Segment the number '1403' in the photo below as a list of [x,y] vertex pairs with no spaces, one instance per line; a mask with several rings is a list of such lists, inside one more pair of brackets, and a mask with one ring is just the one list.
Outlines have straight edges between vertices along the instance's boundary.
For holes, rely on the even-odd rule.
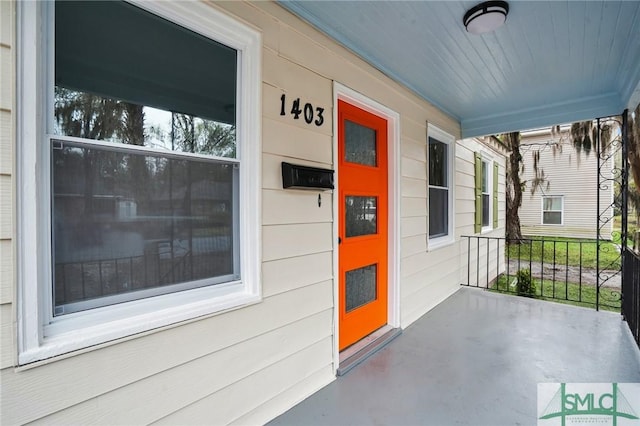
[[[320,107],[315,107],[315,109],[311,103],[305,103],[301,109],[301,102],[299,97],[292,101],[290,112],[294,119],[298,120],[302,116],[307,124],[314,124],[317,126],[321,126],[324,122],[324,108]],[[283,116],[287,115],[286,94],[281,94],[281,106],[280,115]]]

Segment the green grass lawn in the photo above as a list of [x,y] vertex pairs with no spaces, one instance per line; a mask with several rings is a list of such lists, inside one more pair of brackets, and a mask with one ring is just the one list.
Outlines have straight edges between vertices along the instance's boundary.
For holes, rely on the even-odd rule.
[[[570,283],[548,280],[543,280],[543,286],[540,285],[540,279],[533,278],[532,281],[536,286],[535,298],[537,299],[553,301],[572,305],[595,308],[596,302],[596,287],[593,285]],[[600,292],[599,309],[620,312],[621,306],[621,296],[619,290],[605,288],[601,288]],[[490,290],[502,293],[516,294],[515,279],[515,275],[510,275],[502,274]]]
[[[510,259],[520,259],[527,262],[530,260],[540,262],[543,258],[545,263],[554,263],[554,257],[556,264],[567,264],[571,266],[579,266],[581,263],[583,268],[596,268],[596,255],[597,253],[595,240],[580,240],[567,238],[555,237],[552,241],[532,240],[526,240],[521,244],[508,244],[507,249],[508,255]],[[617,246],[610,242],[604,241],[600,241],[601,248],[600,253],[600,267],[603,269],[616,269],[620,267],[620,254]]]

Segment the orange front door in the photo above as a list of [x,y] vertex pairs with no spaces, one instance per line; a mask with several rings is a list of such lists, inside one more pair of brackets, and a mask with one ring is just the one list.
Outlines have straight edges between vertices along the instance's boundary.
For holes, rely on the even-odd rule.
[[387,153],[387,120],[339,100],[338,105],[338,150],[339,242],[339,350],[346,348],[387,323],[387,224],[388,216]]

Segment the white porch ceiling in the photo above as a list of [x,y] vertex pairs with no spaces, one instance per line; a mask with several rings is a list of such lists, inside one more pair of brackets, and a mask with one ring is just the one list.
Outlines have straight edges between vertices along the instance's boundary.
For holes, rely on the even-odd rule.
[[380,70],[460,121],[464,138],[546,126],[618,114],[626,108],[633,109],[640,100],[640,1],[509,1],[510,10],[506,23],[493,33],[478,35],[467,33],[462,23],[463,14],[480,1],[319,1],[279,1],[282,6],[309,22]]

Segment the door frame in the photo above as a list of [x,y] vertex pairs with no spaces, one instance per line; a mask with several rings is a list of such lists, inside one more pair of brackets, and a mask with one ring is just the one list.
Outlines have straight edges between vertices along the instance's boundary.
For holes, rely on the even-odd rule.
[[333,193],[333,240],[334,312],[333,367],[335,375],[339,366],[339,262],[338,256],[339,214],[338,210],[340,177],[337,169],[338,159],[338,99],[383,118],[387,121],[388,195],[388,243],[387,254],[388,268],[387,287],[388,295],[387,324],[394,328],[400,327],[400,189],[400,117],[398,113],[350,88],[333,81],[333,161],[335,172],[335,189]]

